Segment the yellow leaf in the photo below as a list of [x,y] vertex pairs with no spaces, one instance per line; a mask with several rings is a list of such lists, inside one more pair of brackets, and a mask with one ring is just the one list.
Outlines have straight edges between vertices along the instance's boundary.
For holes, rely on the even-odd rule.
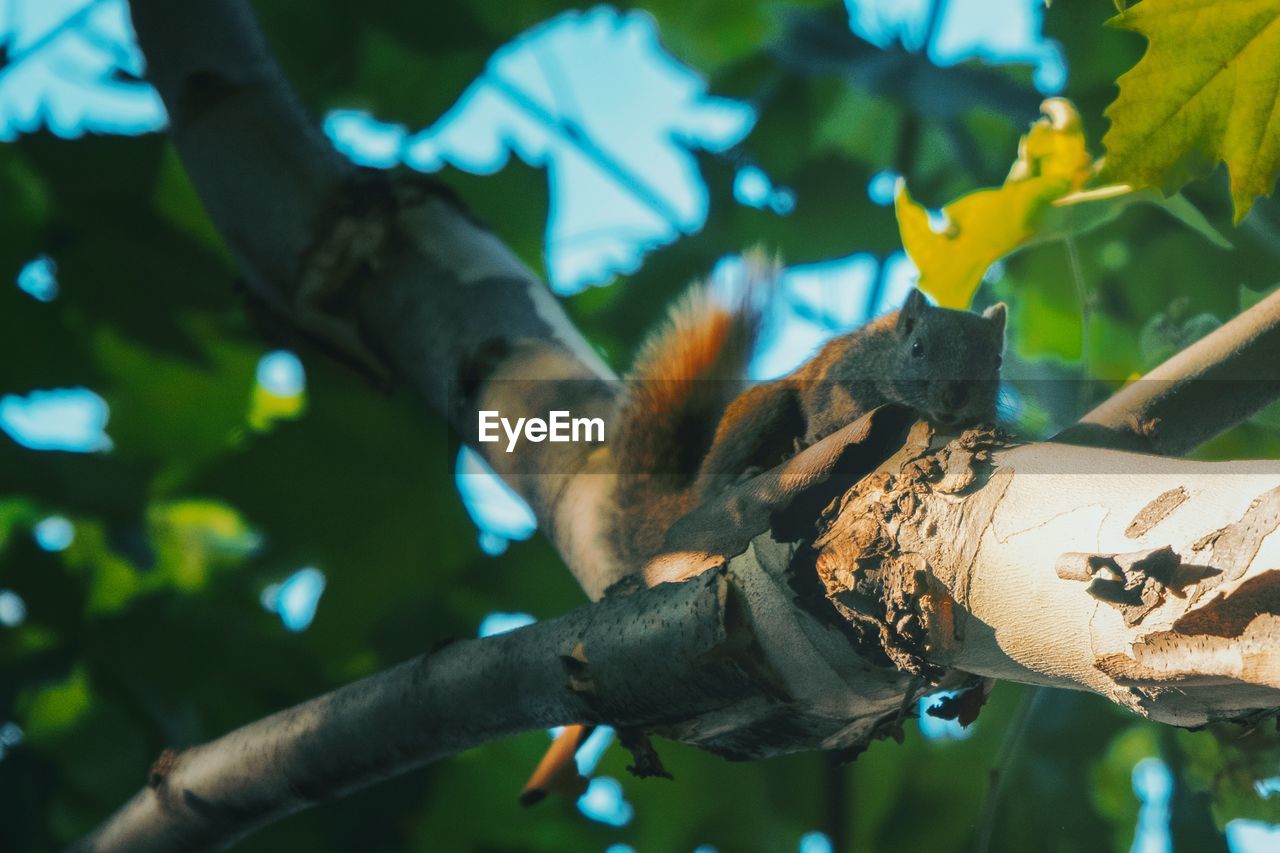
[[900,184],[895,204],[903,245],[920,272],[918,286],[941,306],[962,309],[969,306],[985,272],[993,263],[1022,245],[1035,234],[1030,222],[1043,205],[1066,192],[1068,184],[1061,178],[1041,177],[995,189],[980,190],[962,197],[941,210],[947,224],[940,231],[932,228],[927,211],[911,199],[904,182]]
[[1020,141],[1018,158],[1006,179],[1006,184],[1039,176],[1063,178],[1069,182],[1072,191],[1079,190],[1093,171],[1092,160],[1087,150],[1081,120],[1073,105],[1064,98],[1052,98],[1044,101],[1041,106],[1044,116],[1033,124],[1030,130]]
[[900,183],[894,202],[904,248],[920,272],[919,287],[944,307],[968,308],[985,272],[993,263],[1035,238],[1039,216],[1052,201],[1079,190],[1092,173],[1092,162],[1087,151],[1079,117],[1073,106],[1064,99],[1049,99],[1041,106],[1045,114],[1020,142],[1018,158],[1001,188],[977,190],[942,208],[943,225],[935,229],[925,208],[913,201],[904,183]]
[[1103,141],[1107,152],[1105,177],[1138,188],[1155,187],[1169,193],[1210,169],[1219,159],[1227,164],[1237,223],[1246,214],[1257,196],[1270,194],[1280,167],[1280,109],[1276,108],[1280,79],[1280,0],[1145,0],[1111,20],[1110,24],[1145,35],[1149,48],[1137,65],[1119,79],[1119,96],[1106,112],[1112,124]]
[[277,421],[298,419],[306,410],[306,396],[304,392],[288,396],[277,395],[258,384],[253,389],[247,421],[253,429],[262,432],[269,430]]

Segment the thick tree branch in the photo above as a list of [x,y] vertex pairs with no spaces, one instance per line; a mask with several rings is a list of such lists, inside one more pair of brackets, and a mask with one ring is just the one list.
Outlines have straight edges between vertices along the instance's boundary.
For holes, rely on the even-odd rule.
[[584,589],[595,598],[623,575],[595,520],[612,478],[588,473],[599,469],[589,444],[544,442],[512,455],[476,442],[478,410],[496,410],[512,418],[569,409],[576,416],[606,416],[615,404],[613,375],[578,332],[545,286],[497,238],[467,215],[444,187],[424,177],[406,178],[360,171],[333,150],[301,108],[267,48],[245,0],[198,0],[179,4],[158,0],[135,0],[131,4],[138,40],[148,60],[148,74],[169,109],[172,139],[202,199],[233,252],[251,290],[263,308],[325,349],[382,380],[396,378],[438,410],[527,501]]
[[1261,462],[1201,463],[1051,443],[1013,447],[997,437],[972,433],[939,449],[930,449],[928,435],[917,435],[897,457],[852,489],[817,543],[817,567],[830,599],[853,624],[878,634],[886,654],[902,668],[953,667],[988,677],[1095,692],[1155,720],[1186,726],[1276,713],[1280,703],[1280,464]]

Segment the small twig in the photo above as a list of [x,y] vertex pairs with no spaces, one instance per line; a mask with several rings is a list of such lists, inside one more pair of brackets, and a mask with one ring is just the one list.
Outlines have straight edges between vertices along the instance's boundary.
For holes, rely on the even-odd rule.
[[830,841],[832,853],[843,853],[851,849],[847,838],[849,795],[848,764],[837,755],[827,752],[824,756],[824,831]]
[[975,853],[987,853],[990,849],[990,843],[1001,798],[1016,757],[1023,743],[1035,710],[1042,698],[1049,693],[1048,688],[1034,687],[1025,691],[1006,730],[1004,739],[989,774],[987,788],[984,795],[975,846]]
[[1077,413],[1082,413],[1088,410],[1092,400],[1092,371],[1091,364],[1092,342],[1093,301],[1088,291],[1076,242],[1074,236],[1068,235],[1062,241],[1066,252],[1068,263],[1081,311],[1081,386],[1079,391]]

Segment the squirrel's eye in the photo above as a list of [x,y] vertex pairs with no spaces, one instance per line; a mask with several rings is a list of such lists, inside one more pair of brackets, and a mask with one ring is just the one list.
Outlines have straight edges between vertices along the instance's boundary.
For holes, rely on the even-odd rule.
[[912,356],[918,358],[923,356],[924,352],[923,344],[918,340],[912,343],[911,352]]
[[1003,358],[1001,354],[997,354],[995,360],[995,365],[998,370],[1002,366],[1003,362]]

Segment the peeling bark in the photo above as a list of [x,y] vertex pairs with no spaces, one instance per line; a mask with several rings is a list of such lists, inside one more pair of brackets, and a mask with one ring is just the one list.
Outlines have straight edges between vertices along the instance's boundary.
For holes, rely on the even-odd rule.
[[[1275,536],[1280,465],[1261,463],[1198,463],[1049,444],[1012,446],[995,434],[971,433],[940,448],[931,448],[922,433],[900,454],[850,492],[817,545],[819,573],[832,603],[898,666],[931,679],[950,668],[990,677],[1097,692],[1152,719],[1186,726],[1280,710],[1280,634],[1280,571],[1280,535]],[[1158,518],[1148,508],[1171,503],[1167,495],[1180,493],[1185,508]],[[1136,517],[1151,519],[1139,536],[1130,520]],[[1136,540],[1147,548],[1128,551]]]
[[1162,493],[1139,511],[1126,529],[1125,534],[1128,538],[1140,538],[1161,522],[1187,500],[1188,494],[1185,488],[1180,486]]
[[[1087,582],[1086,592],[1094,598],[1119,609],[1129,626],[1139,624],[1145,616],[1162,603],[1173,582],[1175,571],[1181,567],[1181,558],[1167,546],[1126,554],[1094,554],[1071,552],[1061,555],[1056,562],[1056,572],[1059,578]],[[1126,536],[1130,536],[1130,530],[1126,529]]]

